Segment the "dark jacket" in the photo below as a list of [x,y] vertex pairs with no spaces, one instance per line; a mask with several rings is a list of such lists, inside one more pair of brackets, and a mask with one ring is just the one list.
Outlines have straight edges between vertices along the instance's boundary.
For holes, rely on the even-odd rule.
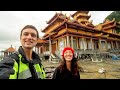
[[61,72],[60,71],[60,66],[56,68],[53,75],[52,79],[65,79],[78,80],[80,79],[80,75],[79,72],[77,72],[78,74],[77,75],[73,75],[72,72],[67,69],[67,68]]
[[[0,65],[0,79],[10,79],[11,76],[13,80],[14,79],[38,79],[41,77],[39,76],[38,75],[39,70],[42,66],[42,75],[43,73],[45,74],[43,66],[41,63],[41,61],[39,57],[33,50],[32,55],[33,60],[27,60],[27,59],[23,50],[22,46],[20,46],[18,50],[19,51],[7,57],[3,58],[3,60],[1,60]],[[19,59],[19,55],[21,55],[21,62]],[[39,69],[36,70],[36,65],[38,69],[39,67]],[[20,78],[18,76],[19,74]],[[28,69],[25,69],[26,68]],[[40,71],[41,73],[41,70]]]

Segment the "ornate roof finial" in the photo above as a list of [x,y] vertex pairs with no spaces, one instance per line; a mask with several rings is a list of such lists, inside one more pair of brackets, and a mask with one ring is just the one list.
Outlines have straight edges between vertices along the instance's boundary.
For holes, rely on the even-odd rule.
[[93,22],[93,20],[90,20],[91,25]]
[[66,12],[64,15],[67,16]]
[[115,21],[115,18],[113,18],[113,21]]

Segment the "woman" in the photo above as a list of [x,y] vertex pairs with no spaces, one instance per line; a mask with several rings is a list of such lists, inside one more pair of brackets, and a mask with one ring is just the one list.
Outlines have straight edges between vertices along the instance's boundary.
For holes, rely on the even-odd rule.
[[63,59],[60,65],[61,66],[59,66],[56,68],[54,73],[52,79],[80,79],[79,69],[77,68],[79,68],[77,62],[77,61],[74,55],[74,50],[73,49],[69,47],[65,47],[62,53],[62,57]]

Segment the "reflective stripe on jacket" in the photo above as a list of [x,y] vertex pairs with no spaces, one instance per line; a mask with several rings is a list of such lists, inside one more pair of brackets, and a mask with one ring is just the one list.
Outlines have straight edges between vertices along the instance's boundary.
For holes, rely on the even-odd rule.
[[[17,75],[18,75],[18,79],[26,79],[33,76],[32,75],[29,68],[29,63],[24,63],[22,62],[22,55],[20,54],[18,56],[19,56],[19,66],[15,59],[14,59],[15,62],[14,63],[13,69],[14,69],[15,73],[13,75],[10,75],[9,79],[16,79],[17,78]],[[46,78],[45,72],[43,66],[39,64],[34,64],[33,66],[34,66],[35,70],[38,76],[38,78],[45,79]],[[18,73],[18,74],[17,74]]]

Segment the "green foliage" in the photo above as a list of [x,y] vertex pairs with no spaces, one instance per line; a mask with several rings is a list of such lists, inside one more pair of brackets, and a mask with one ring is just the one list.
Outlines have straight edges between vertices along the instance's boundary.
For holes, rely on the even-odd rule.
[[0,56],[0,62],[1,60],[3,57],[4,56]]
[[[104,19],[107,20],[105,19],[113,20],[114,17],[116,22],[120,22],[120,11],[115,11],[113,12]],[[116,28],[117,33],[119,33],[120,32],[120,28]]]
[[120,11],[115,11],[113,12],[104,19],[107,20],[105,19],[113,20],[114,17],[115,19],[115,21],[118,22],[120,21]]
[[116,28],[117,33],[119,33],[120,32],[120,28]]

